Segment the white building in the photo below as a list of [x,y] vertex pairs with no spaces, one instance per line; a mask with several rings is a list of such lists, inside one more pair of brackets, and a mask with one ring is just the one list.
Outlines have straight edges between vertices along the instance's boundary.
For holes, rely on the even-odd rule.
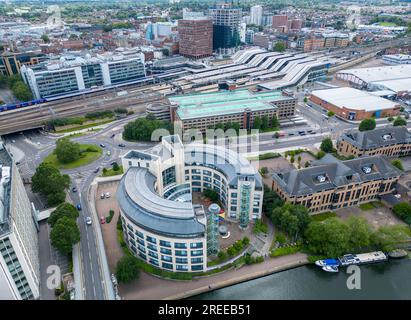
[[382,59],[384,62],[385,63],[390,65],[407,64],[411,64],[411,55],[401,54],[395,54],[391,55],[383,55]]
[[262,25],[263,11],[263,10],[262,6],[258,5],[254,6],[253,5],[250,9],[250,23],[253,24],[258,25],[258,26]]
[[113,53],[98,54],[93,57],[87,54],[83,57],[75,56],[65,56],[57,60],[45,62],[31,67],[25,66],[21,67],[21,73],[24,80],[31,90],[35,99],[57,96],[79,92],[85,92],[100,87],[110,87],[125,84],[130,84],[146,75],[144,61],[144,54],[134,49],[127,49],[119,48]]
[[172,34],[173,30],[174,29],[172,28],[177,26],[171,22],[158,22],[153,24],[153,31],[155,39],[157,39],[160,37],[168,37]]
[[183,145],[178,135],[162,137],[162,142],[149,153],[131,150],[122,157],[122,163],[125,173],[120,183],[117,194],[125,239],[130,249],[136,256],[154,266],[176,272],[202,272],[207,270],[207,251],[208,247],[206,210],[200,205],[192,203],[192,193],[210,189],[217,192],[229,220],[240,223],[241,227],[246,228],[251,221],[261,218],[263,195],[262,178],[249,162],[234,152],[219,146],[199,144]]
[[0,300],[19,300],[38,299],[40,295],[39,288],[40,276],[37,227],[36,212],[29,200],[19,173],[10,155],[0,141],[0,170],[1,174],[0,183]]

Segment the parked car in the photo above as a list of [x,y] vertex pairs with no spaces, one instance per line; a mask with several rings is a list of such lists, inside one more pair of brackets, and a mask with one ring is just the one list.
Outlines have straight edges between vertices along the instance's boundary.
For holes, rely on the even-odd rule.
[[105,224],[106,220],[105,217],[101,216],[103,217],[100,217],[100,222],[101,224]]
[[113,134],[109,137],[112,138],[116,137],[115,136],[115,134]]
[[103,192],[100,197],[100,199],[104,199],[105,198],[105,194]]
[[110,198],[110,196],[111,196],[109,192],[106,192],[105,194],[105,198]]
[[120,147],[125,147],[125,144],[121,143],[117,145]]
[[91,217],[86,217],[86,223],[87,225],[91,225],[92,223]]
[[77,203],[77,210],[79,211],[83,210],[82,209],[80,202],[78,205]]
[[77,188],[76,187],[72,187],[72,191],[73,193],[77,192]]
[[105,144],[101,143],[100,142],[100,147],[105,148],[106,147]]
[[95,173],[99,172],[100,168],[98,167],[94,170],[94,174]]
[[107,152],[107,156],[110,156],[111,155],[111,151],[108,150]]
[[113,163],[112,161],[110,165],[113,166],[118,163],[115,161],[113,161]]

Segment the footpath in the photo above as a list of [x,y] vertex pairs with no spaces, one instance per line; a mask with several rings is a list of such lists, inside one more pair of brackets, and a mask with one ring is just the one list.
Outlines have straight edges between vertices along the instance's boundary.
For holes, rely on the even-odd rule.
[[120,295],[122,299],[131,300],[141,300],[158,299],[169,300],[182,299],[242,282],[265,276],[278,272],[304,265],[308,263],[307,256],[301,252],[296,254],[288,255],[275,258],[269,258],[262,263],[244,266],[238,269],[231,269],[214,275],[197,278],[190,281],[184,281],[168,280],[156,277],[147,273],[141,272],[139,279],[129,284],[122,285],[120,288]]

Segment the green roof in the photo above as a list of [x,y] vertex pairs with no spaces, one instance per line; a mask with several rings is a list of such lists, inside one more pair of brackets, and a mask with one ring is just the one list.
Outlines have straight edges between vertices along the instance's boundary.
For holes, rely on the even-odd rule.
[[275,91],[253,92],[246,90],[223,91],[208,93],[202,93],[198,94],[169,97],[170,101],[179,105],[177,112],[178,115],[181,120],[186,120],[196,118],[201,118],[219,115],[223,115],[234,114],[242,112],[247,108],[254,111],[269,109],[274,109],[277,107],[269,103],[278,100],[290,99],[289,97],[282,95],[281,91]]

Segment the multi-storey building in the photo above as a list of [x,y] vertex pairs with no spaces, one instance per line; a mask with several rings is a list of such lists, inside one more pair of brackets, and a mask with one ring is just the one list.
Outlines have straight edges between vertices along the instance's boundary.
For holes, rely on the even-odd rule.
[[287,15],[273,15],[272,18],[272,27],[274,28],[283,27],[288,25],[288,19]]
[[1,142],[0,144],[0,252],[0,300],[17,300],[38,299],[40,295],[39,288],[40,276],[36,212],[29,200],[18,170],[9,153]]
[[0,75],[10,76],[19,73],[22,66],[33,66],[47,59],[44,53],[32,51],[26,52],[10,52],[6,51],[0,55]]
[[395,190],[396,184],[401,175],[401,171],[390,164],[390,162],[379,156],[372,156],[343,161],[339,160],[328,154],[320,160],[313,162],[311,167],[298,170],[296,169],[286,172],[277,172],[272,175],[272,189],[285,201],[295,204],[299,204],[308,208],[311,213],[317,213],[356,205],[374,200],[383,195],[391,193]]
[[388,126],[374,129],[375,130],[366,131],[352,130],[344,133],[337,142],[337,148],[339,153],[346,156],[352,156],[359,157],[363,156],[380,155],[391,157],[396,157],[410,155],[411,153],[411,134],[405,126],[398,126],[396,127],[389,125]]
[[240,41],[239,29],[242,15],[242,9],[232,8],[230,4],[225,3],[217,5],[216,8],[212,8],[208,10],[208,15],[212,18],[213,22],[213,49],[216,50],[223,48],[230,48],[239,45]]
[[225,218],[239,223],[240,227],[246,228],[250,222],[261,217],[263,195],[262,178],[248,161],[233,151],[219,146],[199,144],[183,145],[178,135],[163,137],[161,143],[150,152],[130,151],[121,158],[125,173],[118,188],[117,195],[125,239],[130,249],[136,256],[154,266],[176,272],[200,272],[207,271],[207,253],[209,242],[207,221],[208,211],[202,206],[192,202],[192,193],[199,192],[209,189],[216,191],[227,214]]
[[110,53],[103,54],[99,54],[94,57],[87,55],[83,57],[76,57],[68,56],[60,58],[58,61],[52,61],[31,67],[22,66],[21,71],[22,77],[31,90],[36,99],[86,91],[98,87],[108,87],[131,83],[145,76],[144,54],[130,49],[125,51],[118,51],[114,54]]
[[267,117],[270,125],[273,117],[281,119],[295,114],[295,109],[297,101],[295,97],[284,94],[280,91],[252,92],[245,89],[244,90],[222,91],[212,93],[176,96],[170,97],[171,107],[171,120],[175,122],[181,127],[183,131],[194,128],[199,130],[204,133],[207,129],[215,127],[216,125],[231,122],[238,123],[241,129],[252,129],[256,117]]
[[270,40],[269,35],[259,32],[260,33],[255,33],[253,39],[253,44],[260,47],[267,49],[269,48],[270,44]]
[[250,7],[250,23],[258,26],[262,25],[263,10],[262,6],[258,5],[257,5]]
[[178,22],[179,44],[179,53],[184,56],[191,58],[201,58],[211,56],[213,51],[213,27],[212,20],[207,17],[197,17],[195,18],[179,20]]

